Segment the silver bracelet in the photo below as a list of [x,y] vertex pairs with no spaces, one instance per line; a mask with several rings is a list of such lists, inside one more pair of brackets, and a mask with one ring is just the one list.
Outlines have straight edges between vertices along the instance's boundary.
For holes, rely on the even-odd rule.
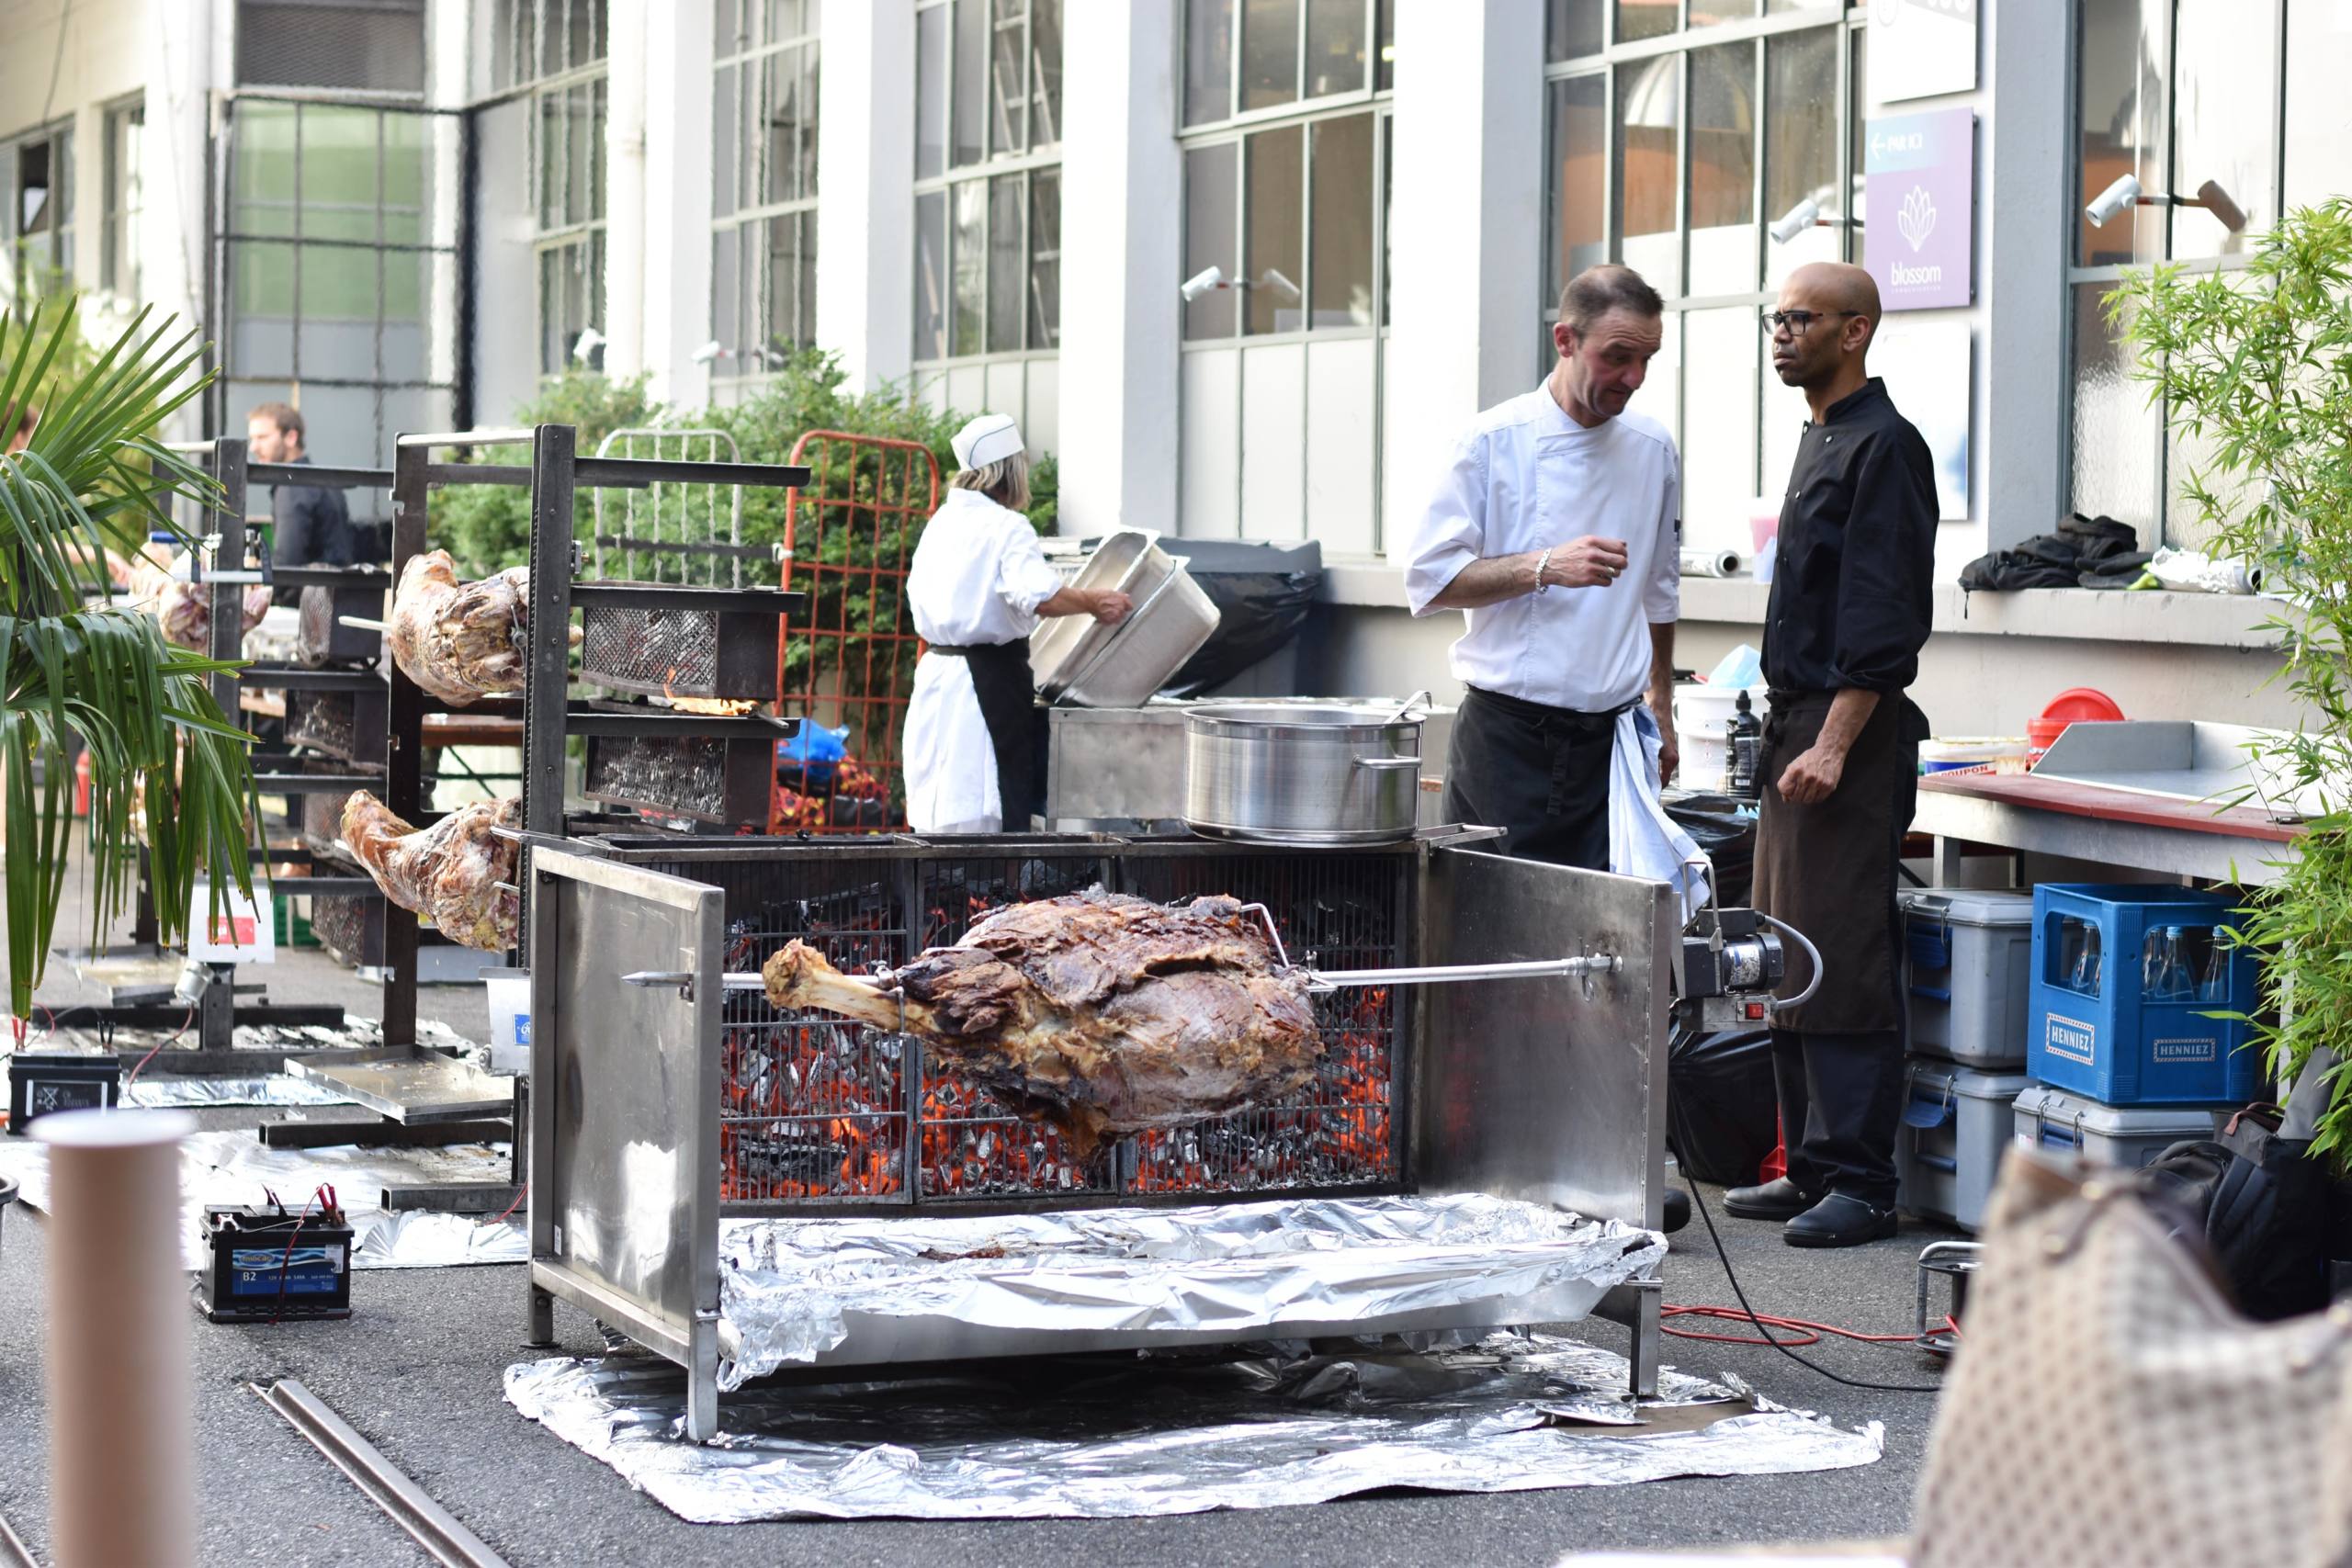
[[1546,593],[1549,586],[1544,577],[1553,551],[1552,547],[1546,547],[1540,553],[1535,573],[1536,581],[1533,592],[1538,597]]

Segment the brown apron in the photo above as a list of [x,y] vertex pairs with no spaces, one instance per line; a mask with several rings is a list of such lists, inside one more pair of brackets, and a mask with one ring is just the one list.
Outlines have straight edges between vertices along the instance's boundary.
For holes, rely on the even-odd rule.
[[[1773,694],[1758,751],[1760,807],[1753,897],[1756,908],[1796,927],[1821,951],[1826,972],[1819,992],[1802,1006],[1775,1013],[1775,1027],[1820,1033],[1854,1033],[1900,1029],[1905,1021],[1895,896],[1901,844],[1916,806],[1918,742],[1928,733],[1925,717],[1906,697],[1882,698],[1846,758],[1838,786],[1826,800],[1811,805],[1792,805],[1778,794],[1781,772],[1816,742],[1834,698],[1830,693]],[[1812,967],[1802,948],[1790,942],[1781,997],[1797,995],[1809,980]]]

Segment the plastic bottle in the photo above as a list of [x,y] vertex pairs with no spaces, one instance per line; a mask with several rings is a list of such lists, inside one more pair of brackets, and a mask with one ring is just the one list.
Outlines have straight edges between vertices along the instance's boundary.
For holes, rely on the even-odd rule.
[[2074,990],[2095,997],[2099,993],[2102,964],[2102,941],[2100,929],[2096,922],[2083,922],[2082,944],[2069,983]]
[[1727,793],[1736,798],[1753,801],[1759,797],[1758,760],[1760,744],[1760,724],[1753,713],[1748,693],[1744,689],[1737,694],[1735,716],[1728,727]]

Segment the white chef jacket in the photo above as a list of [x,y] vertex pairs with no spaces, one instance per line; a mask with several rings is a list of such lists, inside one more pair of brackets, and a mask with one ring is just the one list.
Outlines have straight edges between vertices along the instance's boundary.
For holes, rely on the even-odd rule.
[[[1037,624],[1036,607],[1062,587],[1028,519],[975,491],[952,489],[924,528],[906,583],[907,601],[917,633],[929,644],[950,647],[1001,645],[1028,637]],[[917,833],[993,832],[1003,825],[993,745],[965,660],[926,654],[918,664],[902,737],[910,824]]]
[[1647,626],[1678,620],[1679,580],[1679,462],[1671,435],[1655,421],[1631,411],[1589,429],[1569,417],[1544,385],[1486,412],[1456,446],[1451,465],[1415,530],[1405,573],[1408,602],[1415,616],[1435,613],[1431,601],[1474,560],[1566,545],[1586,534],[1626,541],[1629,563],[1620,579],[1604,587],[1552,589],[1464,612],[1466,630],[1451,650],[1451,671],[1463,683],[1538,704],[1588,713],[1607,712],[1643,695],[1652,660]]

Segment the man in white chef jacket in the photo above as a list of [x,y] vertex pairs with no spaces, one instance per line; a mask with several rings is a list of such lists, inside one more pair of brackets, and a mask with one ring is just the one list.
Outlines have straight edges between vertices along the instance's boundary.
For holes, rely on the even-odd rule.
[[959,466],[942,504],[926,523],[906,581],[907,610],[927,649],[918,663],[905,723],[903,750],[910,825],[919,833],[955,834],[1027,830],[1040,800],[1044,718],[1035,705],[1028,641],[1040,617],[1083,615],[1114,625],[1133,607],[1125,592],[1065,586],[1046,558],[1025,511],[1031,502],[1028,462],[1022,434],[1011,416],[983,413],[961,427],[950,443]]
[[1450,652],[1453,672],[1467,690],[1451,739],[1446,819],[1503,829],[1506,853],[1591,869],[1610,869],[1683,883],[1696,847],[1666,818],[1656,797],[1678,763],[1670,718],[1674,626],[1679,615],[1679,458],[1672,437],[1657,422],[1627,409],[1662,341],[1661,297],[1631,268],[1602,265],[1580,274],[1565,289],[1553,336],[1558,357],[1542,387],[1485,412],[1456,445],[1450,467],[1414,531],[1405,578],[1413,614],[1462,613],[1467,625]]

